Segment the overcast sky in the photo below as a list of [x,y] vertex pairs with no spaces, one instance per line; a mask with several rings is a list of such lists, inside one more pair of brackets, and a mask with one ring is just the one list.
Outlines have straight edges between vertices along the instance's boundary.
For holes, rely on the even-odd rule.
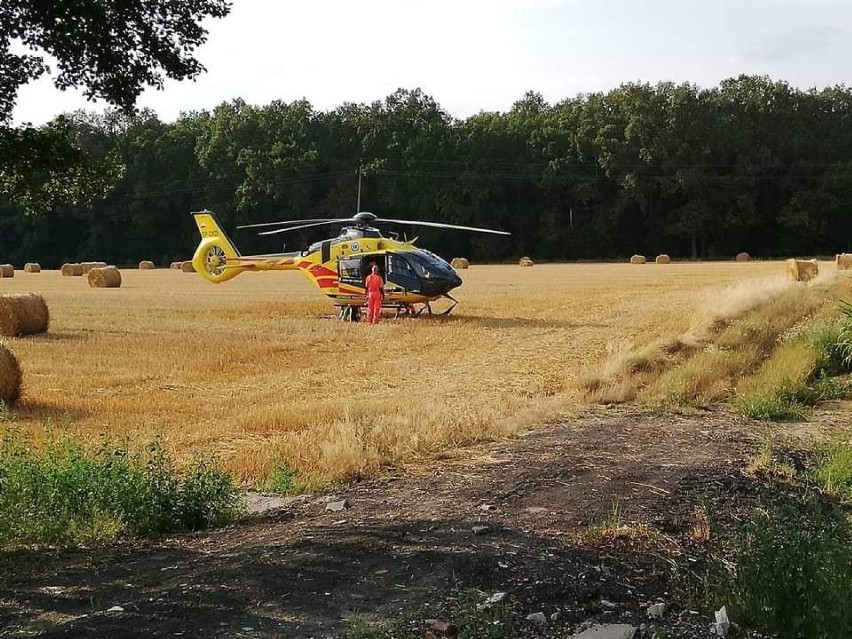
[[[306,98],[319,110],[330,110],[344,102],[369,102],[385,97],[398,88],[422,88],[454,116],[465,117],[483,110],[505,111],[528,90],[539,91],[550,103],[580,93],[611,89],[627,81],[686,81],[703,86],[716,86],[722,79],[743,73],[767,75],[803,88],[852,83],[852,3],[847,0],[234,0],[230,16],[209,23],[209,41],[196,53],[208,70],[196,82],[168,82],[163,91],[146,90],[138,105],[154,109],[163,120],[173,120],[183,111],[206,109],[238,97],[255,104]],[[77,92],[57,92],[45,78],[22,89],[14,121],[40,124],[64,111],[103,107],[86,101]]]

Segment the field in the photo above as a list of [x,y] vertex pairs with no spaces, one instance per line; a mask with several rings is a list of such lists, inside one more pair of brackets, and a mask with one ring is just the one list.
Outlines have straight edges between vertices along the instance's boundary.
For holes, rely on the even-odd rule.
[[297,472],[306,486],[372,474],[384,464],[408,464],[472,441],[495,438],[569,415],[581,408],[577,381],[599,369],[614,351],[682,333],[716,312],[730,286],[745,282],[756,290],[783,282],[783,262],[726,263],[626,264],[507,266],[475,266],[462,273],[466,283],[454,293],[461,303],[451,317],[389,320],[376,327],[339,322],[330,303],[297,273],[248,274],[218,286],[178,271],[124,271],[121,289],[90,289],[83,278],[62,277],[55,270],[0,279],[0,292],[42,292],[51,309],[51,328],[47,335],[8,340],[25,373],[24,399],[15,413],[16,422],[38,434],[47,425],[96,442],[102,434],[140,444],[159,436],[168,450],[184,460],[196,451],[217,453],[225,468],[241,481],[260,484],[282,465]]

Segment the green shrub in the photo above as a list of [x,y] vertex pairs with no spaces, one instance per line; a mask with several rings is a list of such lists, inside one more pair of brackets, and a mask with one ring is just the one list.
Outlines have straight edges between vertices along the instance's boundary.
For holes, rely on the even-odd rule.
[[711,605],[728,604],[734,621],[783,639],[797,639],[808,637],[825,639],[846,638],[852,625],[852,607],[848,606],[849,588],[852,583],[852,555],[850,531],[844,517],[832,507],[810,499],[803,504],[775,504],[755,514],[746,526],[735,556],[736,571],[715,583]]
[[817,483],[829,493],[839,498],[846,503],[852,503],[852,442],[836,442],[828,445],[819,453],[815,467],[811,474],[811,479]]
[[126,446],[116,446],[105,439],[97,450],[89,453],[78,443],[67,437],[49,437],[45,445],[37,452],[28,439],[11,437],[0,443],[0,545],[76,544],[108,541],[121,537],[154,535],[219,525],[229,521],[240,513],[241,503],[230,477],[224,474],[208,459],[197,458],[185,469],[179,470],[157,441],[140,453],[131,452]]
[[298,473],[285,463],[277,466],[267,483],[266,488],[272,492],[288,495],[299,492],[298,485]]

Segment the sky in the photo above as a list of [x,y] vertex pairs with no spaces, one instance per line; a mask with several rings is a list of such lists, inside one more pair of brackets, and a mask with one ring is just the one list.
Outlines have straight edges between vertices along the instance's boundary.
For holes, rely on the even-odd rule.
[[[540,92],[549,103],[588,92],[606,91],[626,82],[689,82],[706,88],[741,74],[766,75],[804,89],[852,83],[852,2],[845,0],[255,0],[234,0],[230,16],[208,22],[209,37],[196,55],[208,70],[195,81],[167,81],[163,90],[145,90],[137,106],[151,108],[165,121],[174,121],[182,112],[209,109],[238,97],[258,106],[278,99],[288,102],[305,98],[318,110],[331,110],[345,102],[370,102],[383,99],[398,88],[420,88],[452,115],[461,119],[482,111],[506,111],[528,91]],[[61,113],[78,109],[101,110],[105,105],[86,101],[80,92],[55,90],[47,77],[22,88],[14,114],[15,122],[39,125]]]

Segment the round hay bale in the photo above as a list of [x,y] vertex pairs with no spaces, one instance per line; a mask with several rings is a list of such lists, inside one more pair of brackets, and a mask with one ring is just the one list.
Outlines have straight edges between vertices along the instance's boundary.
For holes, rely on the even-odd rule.
[[452,259],[451,264],[452,267],[458,270],[463,269],[468,269],[470,265],[469,260],[465,258],[461,257],[457,257]]
[[83,272],[82,265],[77,263],[67,263],[62,265],[61,270],[62,276],[82,276]]
[[656,257],[655,262],[657,264],[669,264],[671,263],[671,259],[669,255],[665,254],[661,254]]
[[47,332],[50,319],[49,310],[42,296],[34,293],[18,293],[12,294],[0,295],[0,335],[11,337]]
[[107,266],[94,268],[90,270],[87,276],[88,282],[90,287],[101,288],[116,288],[121,286],[122,280],[120,272],[115,266]]
[[838,270],[852,270],[852,254],[846,253],[836,254],[836,266]]
[[108,265],[104,262],[82,262],[81,264],[82,270],[82,274],[87,275],[92,269],[97,268],[103,268]]
[[520,258],[519,262],[519,266],[524,267],[530,267],[534,266],[534,261],[530,258],[525,256],[525,257]]
[[141,261],[139,264],[138,268],[141,270],[151,270],[156,268],[154,263],[151,261]]
[[749,253],[745,252],[741,252],[741,253],[736,254],[735,261],[741,262],[750,261],[751,257]]
[[0,400],[8,406],[14,405],[20,397],[22,376],[18,362],[13,353],[4,345],[0,342]]
[[38,263],[26,263],[24,269],[25,273],[41,273],[41,268]]
[[0,265],[0,278],[10,278],[14,277],[14,269],[13,265],[9,264]]
[[191,261],[185,261],[181,263],[181,268],[182,272],[187,273],[194,273],[195,269]]
[[644,255],[640,255],[636,254],[638,255],[633,255],[630,259],[630,263],[633,264],[644,264],[648,261],[647,260]]
[[171,262],[169,268],[172,270],[181,270],[182,264],[182,262]]

